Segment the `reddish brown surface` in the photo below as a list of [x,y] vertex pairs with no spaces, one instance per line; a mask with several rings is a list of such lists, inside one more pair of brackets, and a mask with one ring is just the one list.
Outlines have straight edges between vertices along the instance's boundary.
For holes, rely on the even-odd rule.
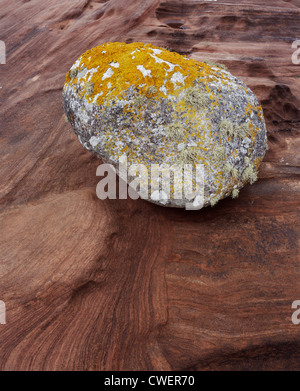
[[[0,325],[0,370],[99,369],[103,370],[146,369],[300,369],[300,326],[291,324],[292,302],[300,297],[299,230],[300,65],[291,64],[292,42],[300,36],[300,1],[220,1],[209,3],[198,1],[121,0],[99,1],[20,1],[2,0],[0,14],[1,39],[7,44],[7,65],[1,65],[1,128],[0,297],[7,305],[7,325]],[[213,208],[195,212],[165,209],[140,200],[99,201],[94,193],[98,179],[95,174],[99,161],[83,148],[64,119],[61,98],[64,75],[77,57],[88,49],[106,41],[142,41],[186,53],[196,59],[207,58],[225,63],[233,74],[240,76],[254,90],[263,106],[267,124],[270,148],[261,167],[259,182],[242,190],[238,200],[226,199]]]

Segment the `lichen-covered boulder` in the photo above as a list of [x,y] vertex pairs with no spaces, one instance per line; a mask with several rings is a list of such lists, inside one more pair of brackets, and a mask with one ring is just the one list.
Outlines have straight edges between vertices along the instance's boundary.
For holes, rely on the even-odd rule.
[[[262,110],[255,96],[244,83],[219,66],[196,61],[164,49],[141,43],[107,43],[85,52],[73,65],[67,74],[63,92],[64,109],[69,121],[83,146],[117,168],[120,156],[125,154],[129,165],[135,163],[142,163],[150,167],[151,163],[174,165],[182,165],[187,163],[204,165],[204,205],[214,205],[221,199],[227,196],[237,197],[240,189],[248,182],[253,183],[257,178],[257,172],[267,147],[266,130]],[[167,206],[185,207],[187,200],[174,199],[172,191],[169,198],[156,195],[148,200]]]

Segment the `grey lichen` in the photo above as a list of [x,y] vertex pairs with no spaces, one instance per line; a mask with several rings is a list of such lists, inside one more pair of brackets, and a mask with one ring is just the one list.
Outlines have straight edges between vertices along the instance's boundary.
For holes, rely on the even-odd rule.
[[205,93],[200,92],[197,88],[193,87],[189,88],[188,87],[186,94],[184,98],[186,104],[193,107],[194,109],[199,110],[203,108],[207,105],[209,100]]
[[156,94],[157,93],[157,89],[156,86],[150,86],[147,91],[147,95],[150,95],[151,96]]
[[237,169],[233,167],[232,166],[229,162],[226,162],[223,168],[224,175],[225,174],[226,174],[230,173],[235,180],[238,176],[238,172],[239,173]]
[[229,136],[237,138],[241,138],[245,137],[248,133],[249,131],[249,127],[247,123],[246,122],[239,125],[235,124],[234,124],[230,121],[226,119],[224,119],[220,122],[219,127],[220,131],[223,137]]
[[74,79],[78,74],[78,70],[76,69],[72,69],[71,68],[70,73],[69,75],[70,79]]
[[216,63],[216,66],[226,71],[230,71],[229,70],[225,64],[220,63]]
[[225,148],[222,146],[216,146],[215,148],[214,146],[213,153],[213,157],[214,157],[216,161],[220,162],[224,160],[225,156]]
[[239,173],[237,169],[236,168],[232,168],[230,172],[230,173],[235,180],[238,176],[238,172]]
[[226,71],[229,71],[227,67],[224,64],[220,63],[214,63],[213,61],[205,59],[203,62],[210,66],[215,67],[221,68],[222,69]]
[[210,200],[210,203],[211,207],[215,206],[217,204],[219,200],[219,199],[216,195],[214,198],[213,196]]
[[249,126],[246,122],[239,125],[236,125],[234,128],[234,136],[237,137],[243,138],[244,137],[248,134],[249,130]]
[[250,160],[249,157],[245,156],[244,159],[244,161],[245,165],[249,165],[250,164]]
[[198,150],[194,147],[187,147],[182,150],[178,159],[178,163],[181,164],[190,164],[198,160],[199,154]]
[[88,82],[85,87],[86,94],[89,96],[93,94],[94,90],[94,83],[92,82]]
[[252,165],[248,165],[250,166],[246,167],[244,171],[243,170],[242,179],[245,181],[249,181],[250,184],[253,184],[257,179],[257,174],[254,169]]
[[239,195],[239,190],[237,189],[233,189],[232,194],[232,198],[237,198]]
[[146,102],[147,99],[145,95],[137,95],[135,99],[134,100],[134,106],[138,107],[143,106]]
[[232,168],[231,164],[228,162],[226,162],[223,169],[224,174],[227,174],[231,172]]
[[177,123],[172,123],[168,125],[167,125],[165,129],[168,137],[169,138],[172,140],[177,141],[183,138],[185,134],[185,130],[183,126],[181,124]]
[[219,129],[223,137],[226,136],[233,136],[234,134],[234,127],[231,121],[227,120],[228,119],[224,119],[220,122],[219,127]]
[[70,121],[69,120],[67,116],[65,114],[64,118],[66,123]]

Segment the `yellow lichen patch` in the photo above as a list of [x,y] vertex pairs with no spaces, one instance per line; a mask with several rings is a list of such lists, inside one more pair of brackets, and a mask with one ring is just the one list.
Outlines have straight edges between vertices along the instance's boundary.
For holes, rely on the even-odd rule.
[[245,114],[247,115],[251,115],[251,114],[255,108],[256,107],[252,106],[248,101],[247,104],[245,108]]
[[[177,53],[168,51],[154,46],[150,44],[136,43],[128,44],[115,42],[113,43],[106,43],[91,49],[84,53],[80,58],[77,67],[78,74],[84,70],[97,70],[90,75],[90,81],[94,83],[95,87],[91,99],[97,95],[97,104],[103,104],[104,99],[112,98],[116,96],[120,96],[129,86],[133,86],[137,88],[139,93],[146,94],[149,87],[154,86],[157,90],[156,95],[162,97],[175,93],[184,83],[185,87],[192,87],[194,80],[198,77],[204,78],[210,75],[218,78],[219,72],[213,69],[207,64],[198,62],[187,58]],[[70,77],[70,71],[66,76],[66,83],[73,83],[76,81]],[[85,81],[85,75],[78,78],[77,82],[81,83]],[[108,88],[110,83],[113,88]]]
[[261,107],[262,106],[257,106],[256,108],[258,117],[263,121],[264,121],[263,111]]

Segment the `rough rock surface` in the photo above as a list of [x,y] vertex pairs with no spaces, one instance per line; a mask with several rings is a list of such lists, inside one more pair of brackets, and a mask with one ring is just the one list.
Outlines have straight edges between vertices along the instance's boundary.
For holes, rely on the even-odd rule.
[[[76,61],[67,74],[63,94],[65,112],[83,146],[118,168],[120,156],[126,156],[129,165],[143,163],[150,173],[152,164],[179,166],[189,163],[193,165],[200,164],[204,165],[204,205],[215,205],[219,200],[231,194],[236,197],[240,188],[248,182],[252,183],[256,180],[258,168],[266,150],[266,131],[262,110],[255,96],[245,84],[217,65],[192,60],[173,52],[150,45],[139,43],[108,43],[87,51]],[[185,207],[190,198],[177,199],[172,180],[169,198],[163,190],[161,200],[157,202],[167,206]],[[197,203],[201,199],[193,195],[192,202]],[[152,196],[150,184],[147,177],[149,188],[148,194]],[[199,186],[194,174],[190,177]]]
[[[6,303],[7,325],[0,325],[0,370],[214,370],[300,370],[300,327],[291,323],[292,301],[300,299],[299,237],[300,171],[300,66],[292,63],[292,42],[300,37],[300,5],[298,0],[243,0],[236,2],[225,0],[215,2],[162,0],[128,1],[112,0],[106,2],[79,0],[20,1],[2,0],[0,10],[1,40],[6,41],[7,63],[0,66],[1,83],[0,194],[0,299]],[[197,60],[205,59],[223,63],[255,93],[264,110],[269,148],[259,169],[259,180],[252,186],[245,186],[236,200],[227,198],[214,207],[194,212],[171,208],[163,208],[142,200],[99,200],[94,193],[99,179],[95,174],[100,161],[81,146],[69,124],[65,123],[61,95],[66,72],[78,57],[88,49],[109,41],[144,42],[174,50]]]

